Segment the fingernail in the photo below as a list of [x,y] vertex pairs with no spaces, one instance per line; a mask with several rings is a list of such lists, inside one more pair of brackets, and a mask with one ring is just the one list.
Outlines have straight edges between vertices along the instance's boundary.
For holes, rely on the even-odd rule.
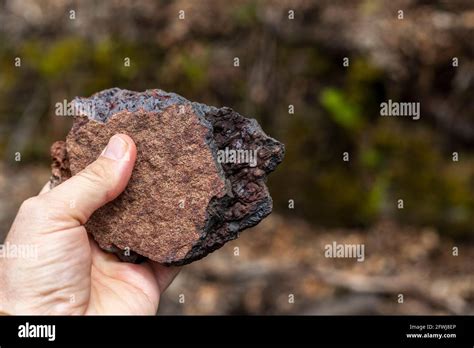
[[104,150],[102,156],[106,157],[113,160],[121,160],[127,154],[129,145],[128,144],[128,143],[119,136],[118,135],[114,135],[109,141],[108,145],[107,146]]

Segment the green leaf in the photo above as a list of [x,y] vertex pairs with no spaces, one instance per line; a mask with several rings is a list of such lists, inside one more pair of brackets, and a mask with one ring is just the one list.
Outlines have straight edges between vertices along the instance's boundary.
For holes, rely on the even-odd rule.
[[331,117],[333,121],[342,127],[351,130],[357,129],[361,126],[362,122],[357,106],[349,102],[347,97],[340,90],[333,88],[326,88],[321,92],[320,99],[321,104]]

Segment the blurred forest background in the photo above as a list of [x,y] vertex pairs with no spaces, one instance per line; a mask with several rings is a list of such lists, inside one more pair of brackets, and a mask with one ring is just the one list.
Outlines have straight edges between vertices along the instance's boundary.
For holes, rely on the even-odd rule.
[[[71,118],[54,116],[54,104],[114,86],[139,91],[154,88],[175,92],[191,100],[218,106],[229,106],[244,115],[256,118],[267,133],[286,144],[287,154],[283,164],[270,176],[269,184],[274,203],[274,215],[206,259],[186,267],[164,297],[160,312],[164,314],[387,314],[474,313],[474,2],[470,0],[371,0],[349,1],[328,0],[144,1],[80,1],[0,0],[0,238],[6,233],[22,200],[37,193],[49,177],[49,145],[66,135],[72,123]],[[365,243],[366,261],[324,259],[325,243]],[[421,119],[380,117],[380,103],[389,100],[421,103]],[[404,209],[397,209],[397,199],[404,199]],[[350,153],[350,162],[341,160],[345,151]],[[349,67],[343,67],[343,57],[349,57]],[[453,256],[453,247],[459,247],[459,256]],[[240,67],[234,67],[234,58],[239,57]],[[459,153],[459,161],[453,161],[453,152]],[[396,301],[402,292],[405,303]],[[130,67],[123,65],[126,58],[130,58]],[[294,209],[289,208],[289,199],[294,200]],[[294,19],[288,19],[289,11],[294,11]],[[15,66],[16,58],[21,58],[21,66]],[[289,113],[289,105],[294,105],[294,114]],[[186,18],[178,18],[182,9]]]

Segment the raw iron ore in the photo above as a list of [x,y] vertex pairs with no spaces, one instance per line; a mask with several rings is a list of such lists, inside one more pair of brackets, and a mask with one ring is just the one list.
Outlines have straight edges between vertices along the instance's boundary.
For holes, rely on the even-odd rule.
[[218,108],[189,101],[178,95],[157,89],[137,92],[113,88],[98,93],[88,98],[76,98],[73,102],[74,110],[79,110],[81,116],[76,116],[72,127],[65,141],[60,141],[53,144],[51,151],[53,157],[51,187],[55,187],[83,169],[98,157],[112,135],[122,133],[129,135],[137,144],[137,159],[129,184],[120,196],[95,212],[86,224],[86,228],[94,237],[102,249],[115,253],[124,261],[138,262],[146,258],[168,265],[183,265],[199,259],[239,236],[240,231],[255,225],[272,212],[272,201],[265,183],[266,177],[284,159],[284,145],[263,132],[256,120],[245,118],[228,107]]

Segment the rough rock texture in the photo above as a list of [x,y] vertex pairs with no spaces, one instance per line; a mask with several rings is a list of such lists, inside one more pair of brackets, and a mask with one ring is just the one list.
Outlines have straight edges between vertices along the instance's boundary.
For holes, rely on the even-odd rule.
[[[75,117],[74,124],[65,141],[56,142],[51,149],[53,159],[51,184],[52,188],[79,172],[98,157],[112,135],[123,132],[133,138],[137,146],[137,160],[128,186],[119,197],[94,213],[85,226],[103,249],[115,253],[125,261],[137,262],[144,257],[168,265],[181,265],[200,259],[229,241],[237,238],[240,231],[255,225],[272,211],[272,201],[265,183],[266,177],[282,161],[284,154],[284,145],[266,135],[255,120],[245,118],[229,108],[217,108],[191,102],[178,95],[160,90],[148,90],[141,93],[115,88],[100,92],[89,98],[76,98],[73,103],[82,116]],[[230,157],[220,157],[227,150],[256,150],[257,164],[241,163]]]

